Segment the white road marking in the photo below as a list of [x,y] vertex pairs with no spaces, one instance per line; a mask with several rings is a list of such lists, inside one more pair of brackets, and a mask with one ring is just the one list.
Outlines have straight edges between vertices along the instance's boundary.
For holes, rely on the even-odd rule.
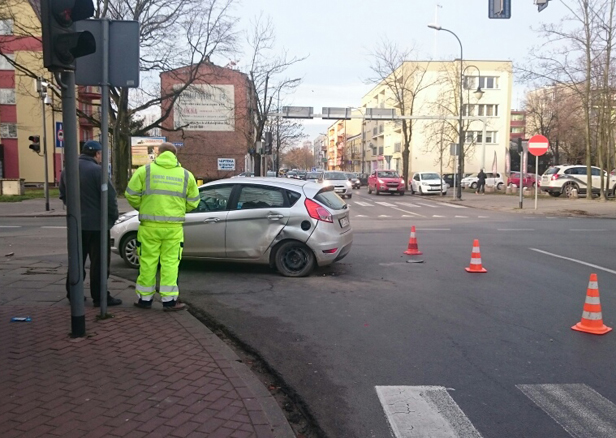
[[353,217],[368,217],[365,215],[356,215]]
[[557,258],[558,258],[570,261],[597,269],[614,274],[616,274],[616,271],[596,265],[582,261],[567,257],[547,252],[539,249],[533,248],[528,248],[531,250],[547,255]]
[[434,215],[431,217],[438,218],[444,218],[445,216],[438,215]]
[[68,227],[64,226],[41,226],[41,228],[48,229],[65,229]]
[[375,202],[376,204],[387,207],[395,207],[395,205],[387,202]]
[[377,217],[382,218],[388,218],[392,216],[387,215],[380,215]]
[[415,216],[407,215],[402,215],[403,218],[413,217]]
[[426,207],[435,208],[439,208],[435,205],[429,204],[418,202],[418,204]]
[[358,201],[354,201],[354,205],[355,204],[366,207],[373,207],[373,204],[372,204],[365,202]]
[[616,436],[616,405],[589,387],[583,384],[539,384],[529,385],[515,385],[521,391],[574,438],[612,438]]
[[449,203],[443,202],[437,202],[439,205],[444,206],[450,207],[453,208],[459,208],[463,209],[468,208],[468,207],[461,205],[457,205]]
[[497,229],[497,231],[535,231],[535,229],[521,228],[504,228],[500,229]]
[[489,218],[489,216],[478,216],[478,218]]
[[548,219],[555,219],[558,217],[545,217]]
[[477,431],[443,386],[376,386],[376,391],[395,437],[402,438],[436,437],[443,438],[480,438],[481,434]]
[[469,218],[466,216],[456,215],[455,218]]
[[21,228],[21,226],[0,226],[0,228]]
[[420,206],[415,204],[404,202],[395,202],[399,205],[406,206],[404,207],[416,208],[420,208]]
[[604,232],[607,230],[603,229],[571,229],[568,231],[579,232]]
[[396,207],[391,207],[394,209],[402,212],[405,213],[418,217],[426,217],[422,215],[417,213],[407,211]]

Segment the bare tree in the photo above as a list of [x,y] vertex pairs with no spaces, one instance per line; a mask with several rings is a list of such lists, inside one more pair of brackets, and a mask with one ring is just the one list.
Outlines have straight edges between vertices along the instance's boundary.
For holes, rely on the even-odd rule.
[[[253,119],[255,136],[254,141],[261,141],[272,109],[277,108],[279,99],[273,100],[279,97],[281,92],[288,92],[294,90],[301,82],[300,78],[291,79],[284,77],[286,70],[293,65],[306,59],[306,57],[290,57],[285,49],[281,53],[277,53],[275,47],[275,35],[274,26],[271,19],[258,16],[252,24],[252,29],[247,38],[247,42],[251,51],[250,58],[249,75],[254,88],[254,103],[255,113]],[[256,176],[261,175],[261,156],[256,147],[251,150],[254,162],[254,172]]]
[[[388,107],[394,107],[401,116],[412,116],[417,109],[417,98],[420,93],[431,85],[424,80],[429,64],[410,61],[415,53],[414,49],[404,50],[400,49],[394,42],[383,41],[372,54],[373,62],[371,69],[374,76],[367,81],[388,90]],[[402,156],[403,162],[403,175],[406,189],[408,185],[410,148],[415,120],[401,120],[401,129],[403,144]]]

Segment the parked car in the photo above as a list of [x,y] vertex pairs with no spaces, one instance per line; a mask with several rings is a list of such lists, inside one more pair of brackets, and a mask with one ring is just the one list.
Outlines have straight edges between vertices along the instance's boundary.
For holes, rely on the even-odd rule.
[[[552,196],[557,197],[564,193],[569,196],[575,188],[579,194],[586,194],[587,190],[587,167],[584,165],[559,165],[557,166],[551,166],[541,177],[539,186],[541,190]],[[600,194],[601,169],[594,166],[591,168],[592,182],[592,190],[593,194]],[[610,178],[611,187],[607,190],[612,195],[616,190],[616,181]],[[607,177],[607,172],[603,171],[605,177]]]
[[298,179],[298,176],[297,171],[290,171],[286,173],[286,176],[287,178]]
[[308,181],[320,183],[323,181],[323,172],[308,172],[306,176],[306,181]]
[[254,172],[243,172],[237,175],[233,176],[233,178],[238,177],[254,177]]
[[[449,186],[450,187],[458,187],[460,183],[459,179],[457,177],[457,172],[456,174],[452,173],[447,173],[443,174],[443,179]],[[463,178],[467,177],[471,175],[470,173],[463,173]],[[454,178],[455,180],[455,185],[454,182]]]
[[[502,190],[505,184],[504,180],[500,172],[494,173],[490,172],[486,172],[486,181],[485,183],[486,187],[494,187],[498,190]],[[476,189],[478,180],[477,173],[474,173],[462,179],[461,184],[463,188],[467,188]]]
[[360,173],[359,176],[360,185],[363,186],[367,186],[368,184],[368,180],[369,174],[365,173]]
[[[534,173],[530,174],[525,174],[523,181],[523,187],[533,188],[536,184],[536,178]],[[508,185],[515,185],[516,187],[520,187],[520,172],[510,172],[510,175],[508,179]]]
[[[197,208],[185,216],[183,258],[263,264],[275,266],[282,276],[297,277],[308,275],[316,265],[325,266],[342,259],[349,253],[353,240],[348,205],[335,194],[334,189],[310,182],[277,178],[257,178],[246,179],[240,178],[219,180],[202,185],[199,189],[200,202]],[[132,211],[121,216],[111,230],[111,250],[122,257],[129,266],[136,268],[140,264],[137,249],[138,211]]]
[[350,172],[349,172],[347,173],[346,174],[348,179],[351,183],[353,189],[359,189],[361,186],[360,180],[359,179],[358,174]]
[[445,195],[449,186],[437,173],[431,172],[418,172],[413,174],[413,176],[410,181],[410,188],[411,194],[419,193],[421,195],[433,193],[439,193]]
[[395,170],[375,170],[370,175],[368,179],[368,193],[371,194],[373,190],[378,195],[383,192],[393,193],[397,193],[402,196],[405,192],[405,188],[404,181]]
[[305,171],[299,170],[301,171],[297,171],[297,179],[304,180],[306,180],[307,171]]
[[343,198],[352,198],[352,186],[345,173],[340,171],[326,171],[323,175],[323,179],[322,184],[326,186],[330,186],[334,188],[335,193],[336,193]]
[[276,173],[277,172],[269,170],[271,171],[266,171],[266,177],[276,177]]

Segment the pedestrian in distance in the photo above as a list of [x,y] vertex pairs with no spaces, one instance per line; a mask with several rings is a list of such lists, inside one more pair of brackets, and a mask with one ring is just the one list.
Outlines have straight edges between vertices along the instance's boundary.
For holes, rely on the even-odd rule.
[[478,194],[480,193],[485,194],[485,189],[486,175],[483,170],[484,169],[481,169],[477,176],[478,178],[477,184],[477,188],[475,193]]
[[126,198],[132,207],[139,211],[139,226],[137,240],[140,267],[136,287],[138,301],[133,304],[137,307],[147,309],[151,308],[156,288],[156,274],[160,264],[160,282],[158,291],[165,311],[184,310],[185,304],[179,302],[178,274],[183,248],[183,226],[186,213],[196,208],[200,200],[198,188],[193,174],[182,167],[176,157],[177,151],[174,145],[166,142],[159,146],[157,158],[153,162],[138,168],[131,178],[125,193]]
[[[109,266],[110,258],[109,231],[119,216],[116,192],[113,186],[109,181],[107,188],[108,204],[108,230],[101,230],[101,190],[102,172],[101,161],[102,147],[100,143],[90,139],[83,145],[79,159],[79,179],[81,220],[82,230],[81,234],[82,242],[82,262],[84,269],[84,279],[86,274],[85,265],[88,256],[90,260],[90,291],[94,306],[99,308],[101,293],[100,287],[101,275],[101,233],[106,233],[107,239],[107,266]],[[66,205],[66,186],[64,170],[61,175],[59,190],[61,199]],[[112,297],[107,290],[107,306],[116,306],[122,304],[122,300]],[[67,275],[66,285],[67,297],[70,301],[70,282],[75,281]],[[109,276],[109,268],[106,275]]]

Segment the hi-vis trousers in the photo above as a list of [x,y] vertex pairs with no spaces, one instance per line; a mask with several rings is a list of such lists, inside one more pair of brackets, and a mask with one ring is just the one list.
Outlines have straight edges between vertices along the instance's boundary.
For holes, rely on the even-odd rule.
[[159,291],[163,305],[175,302],[180,294],[177,283],[179,266],[183,248],[183,226],[166,227],[150,226],[140,224],[138,231],[138,240],[140,268],[136,286],[136,293],[142,301],[152,301],[156,290],[156,277],[158,266],[160,261],[160,282]]

